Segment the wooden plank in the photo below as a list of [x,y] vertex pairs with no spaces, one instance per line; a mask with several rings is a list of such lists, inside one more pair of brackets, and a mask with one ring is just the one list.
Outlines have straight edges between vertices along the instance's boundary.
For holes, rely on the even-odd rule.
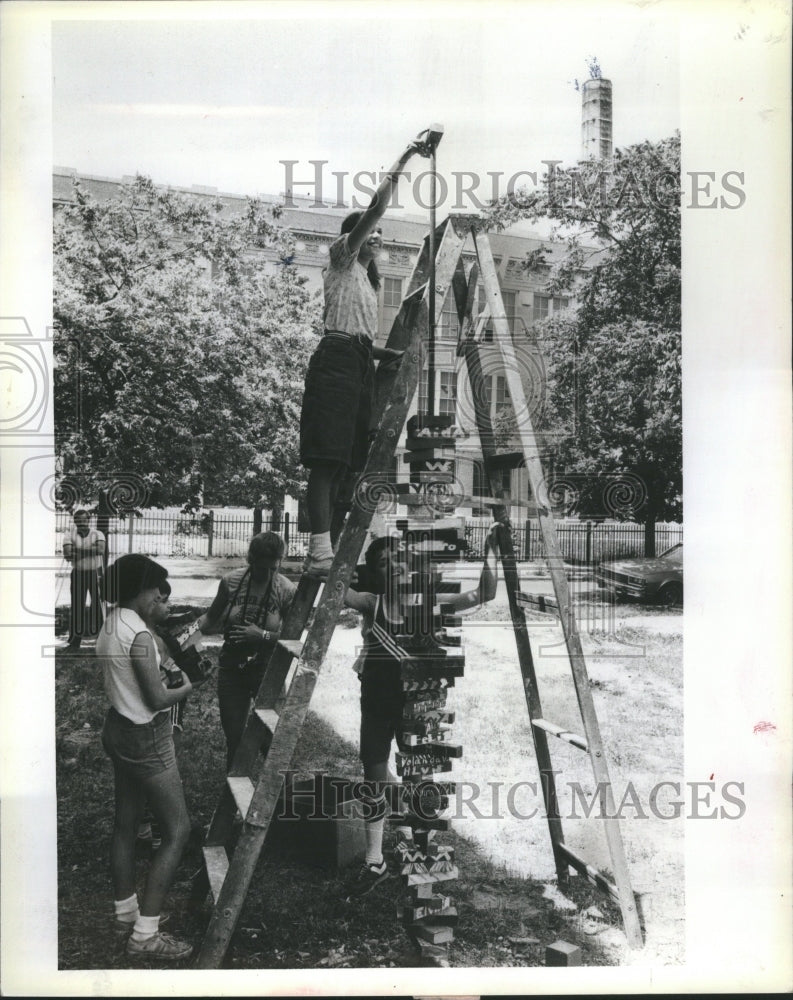
[[246,776],[228,776],[226,780],[231,791],[238,810],[244,820],[247,815],[254,792],[254,786],[250,778]]
[[540,728],[563,741],[584,751],[588,751],[588,746],[585,738],[550,722],[540,718],[530,720],[533,726]]
[[279,720],[279,716],[277,712],[271,709],[255,709],[255,713],[264,725],[271,738],[275,731]]
[[543,595],[534,595],[519,591],[516,595],[517,602],[523,606],[541,613],[554,614],[558,619],[559,615],[559,610],[558,603],[554,597]]
[[293,658],[298,658],[302,655],[303,645],[301,641],[293,639],[279,639],[277,643],[278,648],[284,650]]
[[567,863],[577,871],[586,877],[590,883],[610,897],[615,903],[620,904],[620,897],[616,885],[579,855],[566,844],[561,844],[560,849]]
[[203,853],[205,866],[213,901],[217,900],[227,873],[229,864],[226,848],[222,846],[203,846]]

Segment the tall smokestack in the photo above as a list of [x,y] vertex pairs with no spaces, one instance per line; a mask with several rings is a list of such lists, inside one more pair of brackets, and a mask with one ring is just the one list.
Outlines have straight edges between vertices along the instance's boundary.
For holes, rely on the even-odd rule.
[[597,77],[586,80],[582,87],[582,160],[598,159],[609,159],[612,155],[612,85],[610,80]]

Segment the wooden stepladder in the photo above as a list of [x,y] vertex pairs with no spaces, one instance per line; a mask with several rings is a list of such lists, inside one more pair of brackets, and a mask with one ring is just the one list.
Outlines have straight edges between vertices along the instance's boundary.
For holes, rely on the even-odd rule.
[[[476,390],[483,380],[479,341],[484,315],[474,325],[471,316],[475,282],[480,275],[494,331],[493,342],[500,354],[501,366],[518,420],[516,434],[520,444],[515,459],[527,468],[535,515],[539,522],[585,735],[574,734],[544,718],[525,615],[506,504],[494,504],[494,518],[501,523],[498,537],[512,621],[541,780],[557,874],[561,884],[567,880],[570,866],[619,904],[629,947],[642,948],[643,942],[636,900],[632,889],[618,820],[615,816],[614,798],[579,634],[541,462],[538,441],[528,403],[529,393],[515,352],[489,241],[472,231],[477,255],[465,297],[455,288],[459,317],[466,337],[461,340],[457,352],[464,357],[471,387],[485,468],[494,498],[502,495],[501,475],[504,456],[496,454],[492,424],[484,394]],[[548,741],[548,733],[588,754],[606,814],[602,820],[614,878],[613,883],[565,844]]]
[[[548,722],[543,715],[525,616],[520,601],[520,587],[506,506],[499,498],[493,502],[495,519],[501,521],[498,541],[542,784],[553,852],[560,882],[566,881],[571,866],[618,901],[630,947],[642,947],[642,936],[617,819],[603,819],[614,876],[613,884],[569,848],[564,840],[547,737],[548,732],[587,752],[610,814],[614,813],[613,795],[567,582],[543,476],[537,440],[526,402],[527,394],[515,356],[488,239],[473,234],[478,260],[468,278],[463,265],[462,250],[471,233],[463,217],[448,219],[425,238],[386,346],[405,352],[397,371],[378,371],[377,430],[360,483],[375,482],[390,468],[425,361],[430,289],[435,288],[434,314],[440,317],[446,295],[453,293],[462,326],[469,334],[459,344],[472,386],[481,385],[482,362],[475,324],[470,320],[480,274],[511,399],[520,416],[520,458],[527,466],[560,614],[585,734],[577,737]],[[302,576],[279,641],[271,657],[207,834],[204,850],[207,880],[214,906],[198,959],[199,968],[217,968],[222,963],[236,926],[288,771],[314,688],[375,508],[355,497],[326,583]],[[477,427],[494,498],[501,495],[491,421],[481,393],[474,391]],[[232,834],[237,811],[244,819],[235,847]],[[430,247],[435,247],[433,281]],[[303,637],[312,609],[313,621]]]
[[[336,555],[316,608],[314,604],[322,583],[303,575],[278,642],[269,662],[207,834],[204,849],[206,874],[214,905],[197,963],[199,968],[217,968],[222,961],[235,928],[288,771],[314,688],[375,508],[369,504],[355,502],[340,538]],[[363,475],[375,478],[377,473],[390,467],[424,363],[428,309],[430,258],[428,233],[411,276],[407,292],[388,339],[388,346],[405,352],[397,371],[378,378],[378,428]],[[449,288],[465,239],[446,221],[434,233],[436,279],[440,287]],[[232,826],[238,810],[244,821],[235,847],[231,849]],[[313,608],[315,615],[303,642],[301,638]],[[265,757],[258,776],[254,777],[261,753]]]

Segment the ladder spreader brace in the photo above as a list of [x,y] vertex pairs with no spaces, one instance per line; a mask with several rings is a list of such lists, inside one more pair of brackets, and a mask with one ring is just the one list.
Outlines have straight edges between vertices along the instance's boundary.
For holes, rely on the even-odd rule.
[[[318,604],[313,608],[322,583],[303,574],[283,627],[281,638],[271,656],[204,842],[205,872],[199,891],[211,890],[214,905],[196,965],[200,968],[220,967],[239,918],[309,706],[310,700],[373,515],[372,506],[354,501]],[[515,359],[489,242],[473,233],[478,259],[466,281],[461,252],[470,233],[463,217],[446,219],[435,231],[435,315],[440,315],[446,295],[452,289],[461,323],[470,324],[477,279],[481,275],[512,402],[523,417],[518,431],[547,553],[586,738],[576,737],[545,721],[541,707],[525,615],[519,602],[520,588],[506,505],[495,501],[494,517],[502,522],[497,535],[541,779],[557,873],[563,883],[573,867],[619,903],[630,946],[642,947],[642,937],[617,819],[604,819],[615,885],[575,853],[564,842],[546,733],[550,732],[588,752],[596,779],[605,785],[607,807],[613,815],[613,796],[560,552],[543,478],[538,446],[525,403],[526,394]],[[387,342],[388,348],[405,351],[397,371],[378,371],[376,414],[378,425],[363,477],[389,469],[424,365],[431,264],[429,234],[425,238]],[[495,497],[501,493],[489,414],[474,391],[477,424],[486,468]],[[459,344],[473,385],[481,378],[482,365],[477,339],[469,337]],[[230,849],[236,812],[244,819],[235,847]],[[304,642],[300,641],[313,609],[315,613]],[[257,780],[252,778],[263,756]]]

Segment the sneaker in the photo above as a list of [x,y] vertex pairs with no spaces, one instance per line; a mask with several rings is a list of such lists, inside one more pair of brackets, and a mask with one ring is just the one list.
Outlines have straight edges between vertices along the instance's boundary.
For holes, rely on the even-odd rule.
[[315,578],[326,579],[330,570],[333,560],[333,556],[318,558],[308,554],[303,564],[303,572],[307,575]]
[[186,942],[177,939],[166,933],[159,932],[141,941],[137,941],[131,936],[127,942],[126,949],[127,954],[132,957],[143,957],[159,959],[169,961],[178,961],[188,958],[192,953],[193,947]]
[[347,888],[347,899],[357,899],[367,894],[389,877],[388,865],[384,859],[379,866],[364,862],[355,878]]

